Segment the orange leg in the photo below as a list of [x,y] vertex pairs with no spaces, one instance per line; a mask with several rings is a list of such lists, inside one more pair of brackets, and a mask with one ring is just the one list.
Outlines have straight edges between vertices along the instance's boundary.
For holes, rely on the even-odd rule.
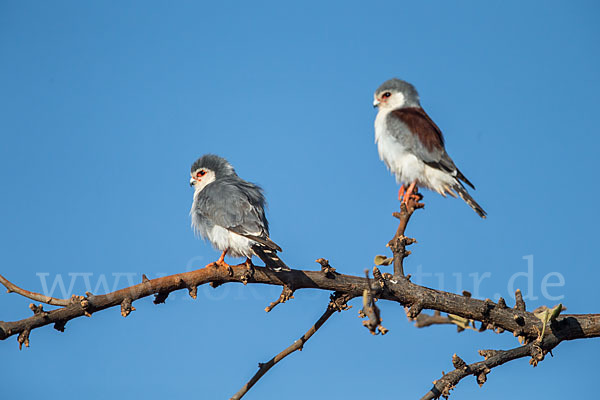
[[244,264],[245,264],[248,269],[254,268],[252,267],[254,266],[251,259],[251,258],[247,258]]
[[403,198],[405,193],[405,189],[403,184],[402,184],[398,192],[398,199],[401,203],[403,200]]
[[224,260],[224,259],[228,251],[228,250],[223,251],[223,252],[220,257],[215,263],[216,264],[220,266],[228,266],[227,262],[226,264]]
[[409,186],[404,195],[403,202],[408,205],[408,201],[413,194],[414,190],[415,192],[416,184],[416,180],[409,185]]

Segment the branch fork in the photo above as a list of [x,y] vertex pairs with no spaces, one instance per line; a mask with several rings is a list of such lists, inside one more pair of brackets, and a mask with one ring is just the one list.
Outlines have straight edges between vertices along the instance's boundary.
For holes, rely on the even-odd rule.
[[294,298],[293,294],[294,292],[290,285],[286,284],[282,287],[282,292],[279,297],[275,302],[270,303],[270,305],[265,308],[265,312],[269,312],[279,304],[284,303],[289,300]]

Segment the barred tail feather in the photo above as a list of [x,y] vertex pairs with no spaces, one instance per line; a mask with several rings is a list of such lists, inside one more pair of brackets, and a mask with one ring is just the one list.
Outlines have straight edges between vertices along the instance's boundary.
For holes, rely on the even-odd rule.
[[483,209],[470,195],[464,187],[459,183],[453,187],[453,189],[481,218],[486,218],[487,213]]
[[266,267],[272,270],[277,271],[290,271],[291,269],[281,260],[277,254],[277,251],[264,245],[260,243],[258,243],[254,245],[253,244],[252,249],[257,256],[265,263]]

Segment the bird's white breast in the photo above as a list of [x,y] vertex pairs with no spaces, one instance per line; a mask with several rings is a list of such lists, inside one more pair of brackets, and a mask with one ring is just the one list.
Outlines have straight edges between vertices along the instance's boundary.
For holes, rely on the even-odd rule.
[[394,136],[390,134],[386,119],[389,113],[388,111],[380,111],[377,115],[375,121],[375,141],[377,145],[380,158],[395,176],[398,183],[409,184],[416,180],[418,181],[424,175],[425,164],[411,152],[398,140]]
[[381,111],[378,114],[375,121],[375,141],[377,145],[380,158],[395,175],[397,182],[405,185],[416,181],[418,186],[427,188],[435,191],[443,195],[457,184],[456,179],[453,175],[435,168],[433,168],[426,164],[400,142],[395,136],[390,133],[387,118],[389,111]]
[[208,239],[214,247],[221,251],[228,250],[228,254],[234,257],[246,257],[250,258],[254,254],[251,247],[255,242],[243,236],[237,234],[215,224],[207,233]]

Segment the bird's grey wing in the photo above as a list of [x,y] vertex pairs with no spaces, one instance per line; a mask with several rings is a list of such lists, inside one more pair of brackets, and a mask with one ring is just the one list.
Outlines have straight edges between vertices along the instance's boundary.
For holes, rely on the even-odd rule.
[[391,133],[400,131],[399,126],[404,125],[414,134],[414,139],[410,148],[418,158],[431,167],[447,172],[455,176],[473,188],[473,184],[460,172],[446,151],[444,145],[444,138],[440,129],[421,107],[409,107],[395,110],[390,113]]
[[198,196],[198,211],[215,224],[223,227],[235,233],[253,240],[275,250],[281,250],[268,236],[268,223],[265,216],[264,208],[265,200],[260,187],[240,179],[233,179],[214,182],[206,186]]

